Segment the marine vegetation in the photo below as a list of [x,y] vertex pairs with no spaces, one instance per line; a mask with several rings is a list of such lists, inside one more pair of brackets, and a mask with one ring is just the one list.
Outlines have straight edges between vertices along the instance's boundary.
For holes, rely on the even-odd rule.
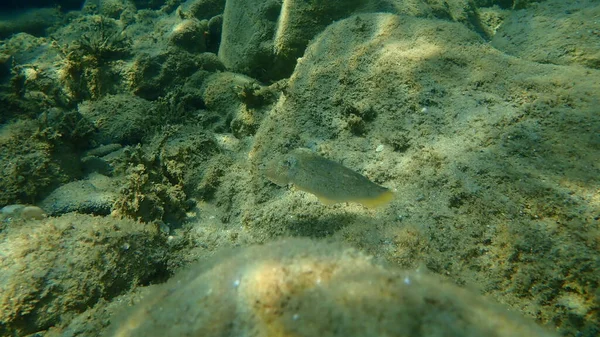
[[72,43],[60,47],[62,58],[60,74],[69,91],[71,98],[77,102],[87,99],[97,99],[109,93],[116,93],[111,88],[111,83],[115,82],[114,78],[119,76],[114,67],[109,66],[111,62],[128,57],[130,53],[131,42],[122,29],[115,20],[105,18],[101,16],[91,16],[91,27],[89,32],[82,34],[80,38]]

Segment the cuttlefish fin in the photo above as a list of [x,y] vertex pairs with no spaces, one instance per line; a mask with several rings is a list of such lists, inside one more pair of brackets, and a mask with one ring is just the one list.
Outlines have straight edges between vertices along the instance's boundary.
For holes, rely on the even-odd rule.
[[337,201],[323,197],[323,196],[316,195],[319,201],[324,204],[327,205],[332,205],[336,203],[337,203]]
[[388,190],[373,198],[356,200],[355,201],[363,205],[368,208],[374,208],[385,205],[386,204],[390,202],[394,197],[394,193]]

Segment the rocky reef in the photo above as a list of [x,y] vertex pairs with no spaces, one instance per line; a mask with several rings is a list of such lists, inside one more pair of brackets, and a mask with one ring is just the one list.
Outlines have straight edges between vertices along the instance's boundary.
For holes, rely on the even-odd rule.
[[[321,335],[444,335],[519,335],[598,336],[600,271],[600,127],[599,36],[594,23],[600,8],[597,1],[459,0],[280,1],[264,0],[87,0],[79,7],[3,9],[0,27],[0,277],[0,335],[47,337],[174,334],[287,336]],[[271,183],[268,165],[278,158],[283,172],[294,166],[287,160],[299,147],[324,163],[336,163],[388,194],[380,208],[369,209],[350,197],[334,198],[336,204],[318,202],[329,182],[316,182],[309,172],[290,185]]]

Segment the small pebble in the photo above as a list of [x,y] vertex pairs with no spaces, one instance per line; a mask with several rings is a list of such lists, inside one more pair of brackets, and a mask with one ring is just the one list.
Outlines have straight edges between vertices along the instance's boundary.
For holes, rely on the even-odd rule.
[[38,206],[34,206],[26,205],[16,204],[14,205],[9,205],[4,207],[0,209],[0,213],[6,216],[18,217],[25,220],[40,220],[46,218],[47,216],[46,212]]
[[0,213],[5,215],[8,216],[13,216],[15,215],[26,206],[24,205],[18,204],[14,204],[12,205],[8,205],[0,209]]
[[26,220],[41,220],[47,217],[47,215],[45,211],[39,207],[35,206],[25,206],[21,211],[21,217]]
[[384,150],[384,146],[385,145],[381,144],[377,146],[375,151],[378,152],[382,152]]

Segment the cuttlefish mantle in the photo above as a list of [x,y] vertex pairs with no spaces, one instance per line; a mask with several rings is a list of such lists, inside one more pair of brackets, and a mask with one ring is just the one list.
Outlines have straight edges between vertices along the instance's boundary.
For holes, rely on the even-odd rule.
[[291,183],[298,189],[313,194],[323,203],[327,205],[344,202],[357,202],[367,207],[373,208],[387,204],[393,199],[394,195],[392,191],[373,182],[362,175],[341,164],[323,157],[307,149],[299,148],[276,158],[266,165],[265,174],[268,179],[277,185],[284,186]]

